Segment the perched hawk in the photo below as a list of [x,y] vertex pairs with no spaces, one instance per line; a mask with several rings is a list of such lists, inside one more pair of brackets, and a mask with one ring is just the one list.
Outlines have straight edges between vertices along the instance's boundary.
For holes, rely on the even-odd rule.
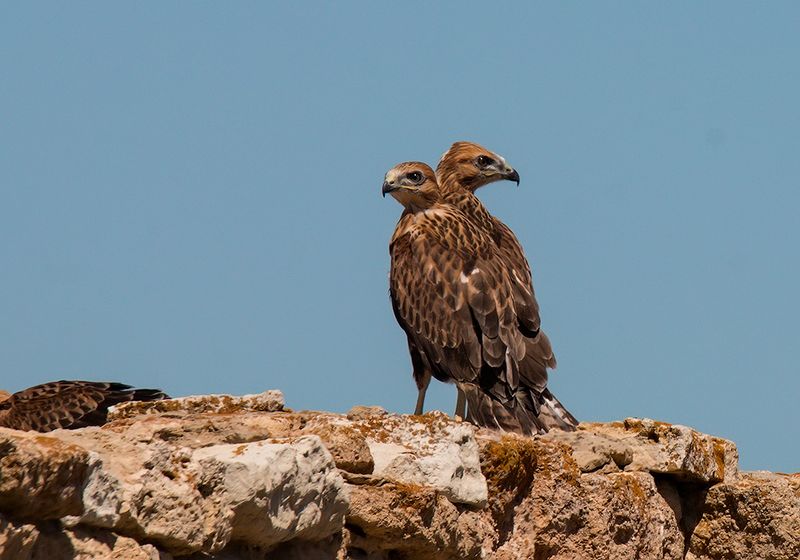
[[158,389],[136,389],[124,384],[112,382],[71,381],[61,380],[32,387],[10,395],[7,399],[0,401],[0,426],[21,430],[31,430],[45,432],[60,428],[76,428],[101,425],[106,422],[109,406],[128,401],[150,401],[170,398]]
[[550,396],[521,380],[521,366],[525,363],[535,305],[531,292],[519,289],[512,277],[513,273],[490,230],[444,199],[433,170],[424,163],[408,162],[397,165],[386,174],[382,193],[389,193],[405,207],[390,243],[390,293],[396,318],[407,335],[416,380],[422,397],[430,375],[442,381],[455,383],[465,396],[468,406],[468,419],[479,425],[530,434],[545,431],[549,428],[539,420],[539,411]]
[[[549,428],[574,429],[578,422],[547,389],[548,369],[556,368],[556,360],[549,339],[540,328],[539,306],[536,301],[530,268],[521,245],[510,228],[489,213],[473,193],[482,186],[501,180],[515,181],[519,185],[520,178],[518,172],[508,165],[503,157],[471,142],[455,142],[440,160],[436,172],[443,200],[457,207],[489,233],[495,241],[512,277],[515,309],[520,319],[520,327],[526,333],[526,354],[520,366],[521,379],[528,386],[540,393],[543,406],[540,420]],[[463,402],[460,398],[458,408]]]

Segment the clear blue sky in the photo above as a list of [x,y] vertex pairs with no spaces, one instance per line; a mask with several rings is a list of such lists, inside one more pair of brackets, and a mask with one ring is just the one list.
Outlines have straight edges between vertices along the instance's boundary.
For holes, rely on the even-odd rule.
[[[172,394],[245,393],[280,387],[290,407],[344,411],[356,404],[377,404],[398,412],[412,411],[415,395],[404,338],[392,315],[387,294],[388,242],[401,208],[379,194],[384,171],[401,160],[418,159],[433,163],[454,140],[474,140],[504,155],[522,176],[521,187],[497,183],[479,193],[490,209],[515,229],[531,260],[544,323],[560,359],[551,387],[580,419],[604,421],[639,415],[679,423],[736,440],[746,469],[800,470],[798,438],[800,275],[800,4],[794,2],[550,3],[211,3],[17,3],[0,5],[0,386],[10,391],[59,378],[109,379],[163,388]],[[452,412],[455,391],[441,384],[430,393],[429,406]]]

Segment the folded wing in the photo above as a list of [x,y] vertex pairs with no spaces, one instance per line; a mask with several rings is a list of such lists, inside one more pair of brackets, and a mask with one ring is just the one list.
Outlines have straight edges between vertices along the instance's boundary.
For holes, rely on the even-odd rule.
[[107,421],[108,407],[127,401],[148,401],[168,398],[166,394],[156,389],[137,389],[125,384],[109,382],[70,381],[62,380],[32,387],[14,394],[4,401],[0,402],[0,426],[23,430],[31,430],[45,432],[60,428],[78,428],[95,425],[102,425]]

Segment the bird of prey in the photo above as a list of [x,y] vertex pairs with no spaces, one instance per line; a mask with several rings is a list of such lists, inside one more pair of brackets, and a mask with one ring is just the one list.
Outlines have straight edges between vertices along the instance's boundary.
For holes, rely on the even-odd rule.
[[453,382],[464,394],[468,404],[467,419],[479,425],[530,434],[548,430],[538,417],[543,402],[542,393],[520,381],[520,366],[525,362],[529,333],[527,327],[534,319],[523,314],[536,307],[531,295],[515,287],[512,272],[490,231],[443,198],[433,170],[423,162],[405,162],[387,172],[383,186],[384,195],[389,193],[405,207],[390,243],[390,295],[397,320],[407,335],[415,377],[422,397],[427,386],[425,379],[428,373],[440,381]]
[[[480,187],[501,180],[509,180],[519,184],[520,178],[518,172],[508,165],[503,157],[475,143],[462,141],[454,143],[440,159],[436,173],[443,199],[457,207],[489,233],[495,241],[509,270],[513,286],[514,306],[521,320],[520,325],[526,336],[526,354],[520,366],[521,381],[539,393],[542,407],[540,420],[549,428],[574,429],[578,422],[547,389],[548,369],[556,368],[556,360],[550,341],[541,328],[538,304],[535,297],[531,271],[520,242],[509,227],[489,213],[473,193]],[[460,394],[456,413],[463,416],[463,399]]]
[[45,432],[60,428],[77,428],[102,425],[107,421],[108,407],[127,401],[150,401],[170,398],[158,389],[136,389],[128,385],[112,382],[99,382],[68,380],[61,380],[31,387],[10,395],[7,399],[0,401],[0,426],[20,430],[29,430]]

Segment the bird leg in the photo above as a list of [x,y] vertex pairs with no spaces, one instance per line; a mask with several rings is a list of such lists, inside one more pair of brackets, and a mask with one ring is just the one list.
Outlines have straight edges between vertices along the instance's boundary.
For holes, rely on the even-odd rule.
[[457,387],[457,399],[455,412],[455,416],[465,420],[466,414],[466,396],[463,390],[459,387]]
[[418,396],[414,413],[414,415],[422,415],[424,408],[424,403],[426,392],[431,380],[431,375],[427,370],[423,374],[418,380],[417,387],[418,385]]

